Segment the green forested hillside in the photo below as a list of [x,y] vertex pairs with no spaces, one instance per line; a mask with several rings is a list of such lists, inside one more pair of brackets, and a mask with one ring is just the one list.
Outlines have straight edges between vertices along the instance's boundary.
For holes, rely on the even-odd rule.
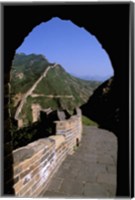
[[20,54],[16,54],[12,63],[11,76],[11,82],[12,90],[12,94],[16,94],[20,92],[23,93],[27,92],[27,91],[33,84],[34,83],[49,64],[51,65],[46,58],[42,55],[36,55],[34,54],[26,55],[22,53]]
[[[58,64],[56,67],[50,69],[47,74],[38,84],[32,93],[32,94],[27,97],[24,105],[21,111],[20,118],[24,118],[26,127],[31,121],[32,123],[31,106],[33,103],[37,103],[41,105],[43,109],[50,107],[54,110],[59,109],[57,108],[65,109],[71,112],[75,107],[80,106],[88,100],[93,91],[101,83],[94,81],[87,81],[76,78],[71,75],[65,71],[63,67]],[[54,65],[54,63],[50,63],[43,55],[37,55],[33,54],[27,55],[23,54],[16,54],[13,61],[12,65],[11,74],[11,113],[13,118],[18,107],[22,99],[25,94],[34,84],[48,67]]]

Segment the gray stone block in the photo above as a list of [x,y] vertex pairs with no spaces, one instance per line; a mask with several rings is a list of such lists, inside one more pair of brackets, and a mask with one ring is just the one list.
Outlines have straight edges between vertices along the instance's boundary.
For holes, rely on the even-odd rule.
[[60,192],[67,194],[71,196],[74,196],[72,195],[77,196],[82,196],[83,190],[83,183],[79,181],[79,182],[75,180],[67,179],[66,178],[63,182],[61,187],[59,191]]
[[103,183],[112,185],[116,185],[116,175],[115,174],[103,173],[101,174],[99,174],[97,178],[97,182],[102,184]]
[[94,198],[100,198],[98,197],[102,198],[109,197],[109,194],[106,188],[99,184],[95,183],[91,184],[93,183],[86,183],[84,187],[84,195],[85,197]]
[[53,191],[58,192],[62,184],[63,180],[62,178],[56,177],[58,178],[53,178],[48,188],[48,191]]

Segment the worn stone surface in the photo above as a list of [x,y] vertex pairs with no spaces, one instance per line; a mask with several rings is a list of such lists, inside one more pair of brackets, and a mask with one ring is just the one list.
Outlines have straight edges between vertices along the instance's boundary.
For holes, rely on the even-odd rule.
[[51,190],[57,192],[61,187],[62,183],[64,179],[58,177],[57,179],[57,177],[55,178],[51,181],[50,186],[49,186]]
[[23,148],[20,148],[14,151],[13,157],[14,161],[14,163],[18,163],[32,157],[34,153],[33,149],[31,149],[27,147]]
[[[19,148],[13,151],[13,155],[14,161],[13,166],[14,178],[15,182],[14,184],[15,194],[18,196],[23,197],[27,196],[32,197],[36,197],[41,196],[48,185],[50,181],[66,157],[70,152],[74,152],[76,144],[76,140],[82,141],[81,140],[82,129],[79,128],[82,122],[81,117],[76,115],[71,119],[63,121],[57,122],[60,127],[61,134],[51,136],[47,138],[42,138],[27,145],[27,146]],[[56,177],[51,183],[50,187],[51,187],[53,192],[56,192],[61,189],[62,183],[67,175],[68,178],[68,170],[71,170],[71,165],[65,162],[63,171],[60,171],[60,177]],[[69,178],[76,177],[78,176],[78,172],[79,168],[73,169],[71,174],[70,174]],[[8,155],[6,164],[8,164],[10,158]],[[9,177],[6,178],[9,179]]]
[[101,129],[96,128],[98,127],[89,127],[85,126],[83,132],[82,141],[79,147],[75,151],[74,155],[68,155],[67,157],[52,180],[46,191],[44,192],[43,197],[65,197],[96,198],[106,198],[110,197],[114,199],[116,191],[116,171],[117,149],[117,140],[114,134],[108,131]]
[[28,147],[32,148],[34,151],[34,152],[38,153],[37,152],[41,150],[45,147],[45,149],[47,149],[54,144],[54,142],[49,140],[47,137],[46,139],[44,138],[42,139],[40,139],[36,141],[29,144],[28,143]]
[[65,142],[65,137],[62,135],[52,135],[54,136],[50,136],[49,138],[55,141],[55,148],[58,149],[61,144]]

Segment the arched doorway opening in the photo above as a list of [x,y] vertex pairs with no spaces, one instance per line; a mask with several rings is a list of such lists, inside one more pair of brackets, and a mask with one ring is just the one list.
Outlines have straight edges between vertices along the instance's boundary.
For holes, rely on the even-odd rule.
[[[48,109],[49,101],[52,110],[61,105],[62,109],[66,109],[70,111],[76,107],[79,107],[86,102],[96,88],[104,81],[113,76],[113,70],[108,55],[102,48],[102,46],[95,37],[89,33],[83,28],[78,27],[70,21],[65,21],[55,17],[45,23],[42,23],[33,29],[25,39],[21,46],[16,50],[16,54],[12,63],[11,78],[11,94],[12,110],[16,110],[12,112],[11,111],[13,119],[18,120],[18,126],[23,128],[23,120],[32,122],[31,109],[34,109],[34,114],[36,108],[32,108],[25,106],[27,104],[32,105],[32,101],[35,105],[38,103],[40,107],[45,107],[42,109]],[[63,72],[58,69],[55,73],[47,71],[46,78],[41,78],[36,84],[36,82],[42,74],[47,66],[52,65],[57,62]],[[38,101],[38,97],[44,99],[44,103]],[[59,105],[55,102],[55,98],[59,100]],[[29,123],[28,122],[24,122],[25,126]],[[29,117],[25,114],[29,112]],[[30,102],[26,103],[28,99]],[[37,108],[39,113],[40,109]],[[29,93],[26,96],[25,93]],[[69,97],[72,97],[71,101]],[[61,77],[59,77],[58,72]],[[53,71],[55,71],[54,67]]]
[[[10,89],[11,105],[11,113],[12,123],[16,120],[16,125],[12,124],[13,136],[13,144],[14,148],[20,147],[28,142],[30,142],[37,139],[37,133],[41,137],[46,137],[53,133],[54,128],[52,128],[53,124],[50,121],[52,117],[48,111],[57,112],[54,110],[66,110],[69,114],[72,114],[75,108],[81,106],[87,102],[95,89],[107,79],[113,76],[113,71],[111,63],[107,54],[102,48],[102,46],[95,37],[84,29],[77,26],[70,21],[65,20],[55,17],[45,23],[41,23],[32,30],[24,40],[22,44],[16,51],[12,64],[10,80],[11,90]],[[87,115],[83,117],[83,123],[89,125],[94,124],[90,119],[86,118]],[[46,117],[44,118],[45,122],[40,124],[36,124],[44,119],[40,116],[45,112]],[[57,120],[57,117],[53,117],[53,120]],[[22,129],[19,133],[18,129]],[[49,125],[44,126],[44,123]]]
[[[129,37],[128,27],[129,21],[129,12],[130,4],[128,3],[123,4],[101,5],[102,9],[100,9],[100,6],[95,4],[93,5],[81,5],[82,14],[84,12],[89,13],[89,17],[92,23],[89,22],[88,18],[80,15],[80,5],[68,5],[64,6],[62,5],[58,5],[56,10],[56,5],[46,6],[29,6],[31,7],[23,6],[12,6],[12,8],[8,5],[5,9],[4,15],[5,17],[5,25],[4,29],[5,33],[4,42],[5,47],[4,52],[4,66],[5,86],[9,81],[9,71],[15,50],[22,42],[24,38],[31,30],[34,26],[38,24],[42,21],[46,21],[50,19],[53,15],[61,17],[63,19],[70,19],[78,25],[85,27],[89,31],[96,35],[97,37],[109,54],[115,70],[115,92],[113,96],[117,95],[118,103],[121,111],[120,113],[121,121],[119,127],[119,144],[122,153],[120,157],[118,174],[119,172],[118,185],[118,190],[117,194],[121,196],[129,196],[129,177],[128,148],[128,141],[129,137],[127,133],[128,133],[128,123],[125,123],[129,120],[128,113],[128,59],[129,45],[128,47]],[[5,119],[7,123],[5,123],[5,132],[7,137],[4,138],[4,143],[7,144],[11,139],[9,131],[9,125],[8,121],[9,117],[7,106],[5,106],[4,115],[5,113]],[[8,89],[9,88],[5,87],[5,104],[8,100]],[[5,184],[6,191],[11,192],[10,188]],[[76,12],[76,14],[71,16],[70,12],[74,13],[74,9]],[[39,13],[39,14],[35,19],[35,13]],[[110,20],[110,23],[108,24],[107,16]],[[16,19],[16,15],[19,20],[17,23]],[[119,11],[121,8],[121,15],[119,15]],[[100,12],[100,17],[96,14]],[[12,24],[12,29],[11,29],[9,24]],[[101,21],[102,23],[102,33],[101,30]],[[126,157],[122,158],[123,153]],[[12,41],[10,40],[12,35]],[[124,87],[124,90],[120,89]],[[27,10],[29,12],[24,12]],[[9,15],[10,11],[12,13]],[[8,156],[10,153],[8,151]],[[27,24],[25,23],[27,20]]]

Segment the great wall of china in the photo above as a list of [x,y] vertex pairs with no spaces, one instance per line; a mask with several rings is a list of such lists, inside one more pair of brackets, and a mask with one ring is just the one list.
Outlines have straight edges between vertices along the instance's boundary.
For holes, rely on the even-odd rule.
[[33,85],[26,93],[23,97],[16,111],[15,115],[15,119],[18,120],[19,120],[19,115],[25,103],[28,96],[32,95],[32,93],[43,78],[46,77],[47,74],[49,70],[57,66],[57,64],[52,65],[54,66],[49,66],[45,69],[43,73]]
[[82,129],[81,111],[78,109],[76,109],[76,114],[72,116],[67,120],[55,121],[56,127],[56,135],[51,136],[47,138],[40,139],[23,147],[17,149],[13,151],[13,174],[15,195],[19,197],[25,197],[23,196],[33,197],[37,197],[44,193],[47,186],[51,179],[67,156],[68,155],[73,153],[76,146],[78,146],[80,141],[81,141]]

